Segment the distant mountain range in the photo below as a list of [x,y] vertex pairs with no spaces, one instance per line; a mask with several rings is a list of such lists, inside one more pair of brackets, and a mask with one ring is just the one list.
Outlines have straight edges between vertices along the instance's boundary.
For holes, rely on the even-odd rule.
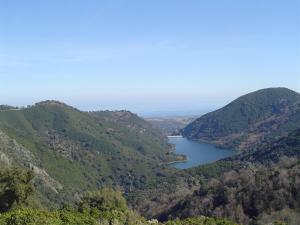
[[197,119],[182,130],[182,134],[187,138],[212,143],[221,147],[231,148],[242,151],[251,149],[252,150],[260,146],[261,143],[280,139],[292,131],[299,127],[300,121],[300,94],[286,88],[269,88],[253,92],[240,97],[224,107],[220,109],[204,115]]

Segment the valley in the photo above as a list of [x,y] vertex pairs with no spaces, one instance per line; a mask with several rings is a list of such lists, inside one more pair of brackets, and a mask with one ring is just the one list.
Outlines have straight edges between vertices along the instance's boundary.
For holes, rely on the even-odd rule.
[[150,0],[146,1],[130,0],[22,0],[0,0],[0,225],[300,225],[300,0],[277,1],[271,0],[213,0]]
[[[63,220],[56,212],[72,217],[81,222],[69,222],[65,224],[83,224],[87,223],[94,224],[101,218],[109,223],[134,224],[151,224],[151,220],[156,219],[154,223],[169,224],[188,224],[193,221],[197,224],[259,224],[272,223],[277,220],[292,225],[296,225],[299,217],[300,201],[300,175],[299,171],[300,141],[300,94],[287,89],[275,88],[261,90],[241,97],[223,108],[197,118],[186,118],[161,120],[155,119],[145,120],[128,111],[102,111],[86,112],[57,101],[44,101],[25,108],[16,108],[5,106],[0,111],[0,172],[0,192],[1,206],[4,217],[0,217],[0,222],[20,217],[20,212],[41,221],[45,216],[57,221]],[[176,135],[168,138],[170,134]],[[18,209],[26,211],[14,211]]]
[[180,134],[180,130],[182,129],[198,117],[196,116],[180,116],[176,117],[161,117],[145,118],[145,120],[149,122],[152,126],[154,128],[158,130],[166,136],[172,136]]

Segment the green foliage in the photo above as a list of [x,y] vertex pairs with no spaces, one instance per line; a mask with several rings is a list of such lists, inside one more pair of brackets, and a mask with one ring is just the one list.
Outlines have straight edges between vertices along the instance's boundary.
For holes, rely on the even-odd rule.
[[[238,221],[251,216],[252,220],[257,215],[269,214],[271,210],[277,212],[286,207],[297,214],[294,210],[299,210],[300,204],[295,200],[299,199],[297,188],[300,189],[299,184],[299,169],[291,157],[299,158],[300,144],[300,132],[299,129],[291,133],[286,137],[279,140],[267,146],[262,146],[260,150],[243,153],[235,157],[218,161],[213,163],[192,168],[185,170],[177,171],[172,175],[169,174],[160,184],[150,189],[146,189],[142,191],[137,191],[130,195],[130,203],[141,212],[148,217],[157,216],[163,220],[167,219],[169,215],[173,213],[181,218],[185,216],[192,216],[203,215],[210,216],[214,214],[221,217],[226,216],[237,222]],[[292,213],[288,216],[286,212],[282,212],[282,214],[288,218],[295,217]],[[166,208],[162,211],[158,211],[157,208]],[[171,203],[174,208],[169,211]],[[197,194],[193,194],[196,189]],[[238,202],[242,200],[244,204]]]
[[[43,201],[53,202],[57,205],[64,202],[75,202],[74,193],[89,190],[95,190],[100,187],[116,185],[122,187],[126,191],[137,189],[142,189],[156,182],[160,179],[157,174],[167,173],[170,169],[163,166],[164,163],[175,160],[175,155],[170,152],[170,147],[161,134],[153,129],[146,121],[127,111],[109,112],[83,112],[56,101],[46,101],[27,108],[18,110],[0,111],[0,130],[10,138],[4,148],[12,163],[23,166],[31,164],[46,172],[49,177],[62,185],[64,190],[57,189],[49,179],[36,183],[41,194],[39,196],[49,197]],[[17,150],[22,152],[12,156],[8,154]],[[16,143],[21,147],[11,147],[9,143]],[[57,191],[50,193],[55,187]],[[30,158],[24,157],[30,155]]]
[[212,218],[206,217],[202,216],[204,217],[193,217],[182,220],[172,220],[165,223],[167,225],[236,225],[236,223],[231,222],[225,219],[216,218]]
[[276,221],[275,220],[274,225],[288,225],[288,224],[280,221]]
[[[0,111],[0,137],[4,146],[0,150],[10,163],[24,167],[34,167],[39,177],[33,180],[41,198],[47,198],[45,208],[54,203],[69,203],[75,200],[75,196],[87,190],[96,190],[105,186],[121,186],[131,203],[145,215],[163,214],[164,218],[179,218],[194,217],[183,220],[166,221],[166,225],[215,224],[233,224],[226,220],[203,217],[195,218],[199,215],[225,217],[247,224],[254,221],[263,214],[286,209],[299,209],[299,183],[299,161],[291,163],[290,158],[282,163],[282,155],[295,156],[296,151],[299,157],[299,130],[286,138],[278,139],[282,133],[299,126],[300,117],[297,104],[291,104],[298,100],[298,95],[287,90],[278,89],[262,91],[242,97],[214,115],[218,117],[206,117],[203,132],[209,135],[227,135],[236,132],[242,133],[252,124],[274,115],[281,119],[287,119],[285,112],[290,113],[287,121],[273,134],[274,138],[269,140],[264,147],[267,151],[253,152],[238,159],[245,162],[278,158],[279,164],[266,167],[249,164],[241,164],[233,159],[220,161],[181,172],[163,165],[174,158],[165,139],[146,122],[128,111],[110,112],[82,112],[59,102],[47,101],[25,109]],[[122,194],[109,188],[88,192],[83,197],[77,208],[65,208],[61,210],[47,211],[21,207],[28,206],[28,197],[32,192],[31,182],[32,173],[12,169],[0,171],[0,211],[5,212],[0,215],[0,224],[32,224],[128,224],[150,224],[128,208]],[[240,137],[231,141],[238,145],[244,137]],[[278,103],[279,96],[285,97]],[[266,128],[265,122],[262,127]]]
[[296,129],[284,137],[279,139],[280,140],[275,140],[263,143],[258,150],[253,151],[249,152],[244,152],[232,158],[232,160],[237,160],[251,162],[258,162],[264,164],[276,163],[280,161],[283,157],[300,157],[300,129]]
[[183,135],[189,138],[203,140],[215,143],[223,147],[227,147],[242,150],[247,150],[252,149],[268,139],[275,139],[283,136],[287,133],[299,127],[300,119],[300,94],[285,88],[267,88],[240,97],[224,107],[220,109],[205,115],[197,119],[182,130]]
[[116,191],[111,188],[103,188],[98,191],[91,192],[87,192],[83,197],[79,205],[79,210],[83,212],[84,211],[91,211],[92,209],[96,209],[100,211],[116,211],[127,212],[128,210],[127,204],[120,191]]
[[43,211],[32,209],[18,209],[0,216],[0,224],[3,225],[60,225],[91,225],[98,224],[96,219],[91,217],[90,215],[76,212],[64,211],[53,211],[51,212],[47,211]]
[[[219,176],[208,180],[192,195],[188,196],[177,204],[168,212],[166,212],[166,217],[173,218],[184,218],[192,216],[200,215],[222,217],[226,217],[243,224],[249,224],[257,222],[261,216],[267,213],[269,214],[279,212],[286,209],[299,210],[300,202],[300,168],[299,159],[295,158],[283,158],[276,165],[266,166],[255,164],[251,164],[245,165],[241,168],[223,173]],[[286,213],[284,219],[288,221],[290,219]]]
[[202,177],[207,178],[219,177],[222,173],[228,171],[237,167],[236,163],[235,163],[231,161],[219,161],[212,163],[203,165],[196,167],[194,167],[188,170],[189,173],[194,176],[198,176]]
[[15,168],[0,169],[0,212],[5,212],[10,210],[15,207],[19,207],[26,203],[27,197],[34,191],[31,185],[31,181],[33,177],[33,173],[30,171],[25,171]]
[[140,217],[131,218],[127,217],[125,220],[114,214],[110,212],[107,212],[106,215],[101,214],[95,215],[91,215],[86,213],[82,213],[74,211],[54,211],[50,212],[31,209],[20,209],[4,214],[0,214],[0,225],[152,225],[217,225],[236,225],[236,224],[227,220],[223,219],[203,217],[196,217],[183,220],[175,220],[162,223],[147,221]]
[[8,212],[0,214],[0,225],[40,225],[44,224],[55,225],[92,225],[101,224],[105,225],[112,224],[123,224],[125,225],[142,224],[146,221],[144,219],[128,209],[126,202],[121,193],[110,188],[104,188],[96,192],[89,192],[84,195],[78,209],[67,206],[60,210],[48,211],[31,208],[24,208],[19,207]]

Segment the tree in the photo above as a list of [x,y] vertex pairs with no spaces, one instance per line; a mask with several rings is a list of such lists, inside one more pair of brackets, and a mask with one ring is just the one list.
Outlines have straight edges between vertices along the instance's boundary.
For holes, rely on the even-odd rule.
[[81,202],[79,204],[79,210],[82,211],[96,209],[100,211],[115,211],[126,212],[129,210],[128,209],[126,201],[122,195],[122,193],[111,188],[104,188],[97,191],[91,192],[87,192],[83,197]]
[[32,171],[27,171],[21,170],[17,168],[5,168],[0,170],[0,212],[6,212],[10,210],[15,207],[23,205],[26,201],[29,195],[33,192],[33,188],[31,184],[31,180],[32,180],[34,176]]

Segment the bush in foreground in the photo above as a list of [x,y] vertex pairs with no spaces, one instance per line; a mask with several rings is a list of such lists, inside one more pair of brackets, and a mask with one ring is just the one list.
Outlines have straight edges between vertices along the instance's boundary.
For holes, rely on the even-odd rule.
[[146,221],[140,217],[135,217],[130,219],[129,214],[124,221],[124,217],[118,217],[121,216],[111,212],[101,212],[97,215],[92,215],[92,216],[88,213],[83,213],[75,211],[69,211],[61,210],[49,212],[50,211],[43,211],[32,209],[19,209],[4,214],[0,214],[0,225],[152,225],[218,225],[235,225],[235,224],[226,220],[222,219],[206,218],[208,217],[191,218],[183,220],[177,220],[169,221],[163,224],[162,224],[155,220],[150,221]]

